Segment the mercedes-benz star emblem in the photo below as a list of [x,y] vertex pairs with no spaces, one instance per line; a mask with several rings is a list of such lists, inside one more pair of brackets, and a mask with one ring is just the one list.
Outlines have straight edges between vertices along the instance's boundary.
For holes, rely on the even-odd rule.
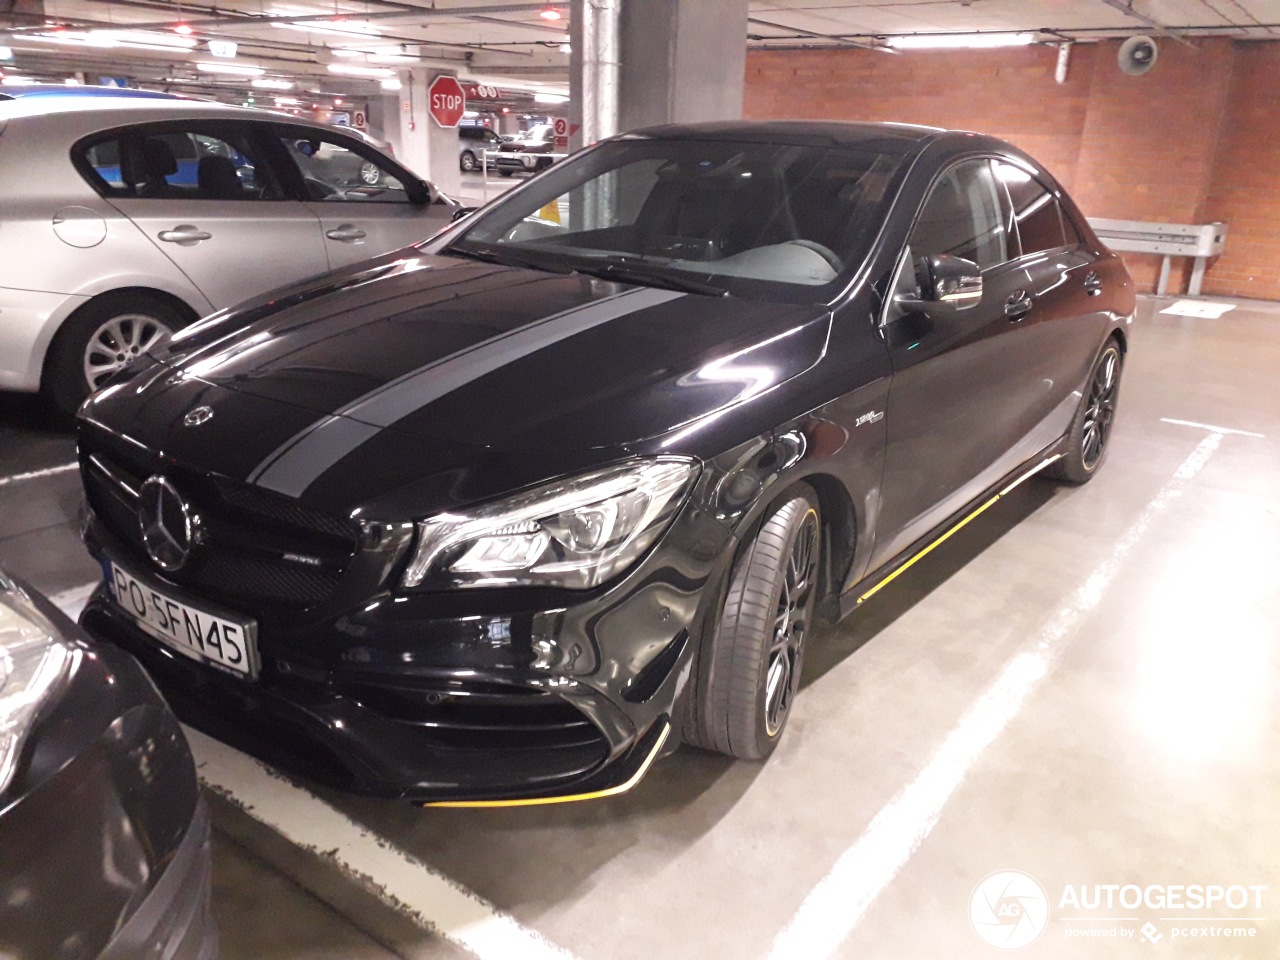
[[171,571],[179,569],[187,560],[193,541],[193,521],[189,507],[175,488],[165,477],[156,475],[145,481],[140,490],[137,513],[143,544],[149,556],[162,570]]
[[214,413],[212,409],[206,405],[202,405],[194,408],[187,412],[183,418],[183,424],[186,426],[197,426],[205,423],[213,417]]

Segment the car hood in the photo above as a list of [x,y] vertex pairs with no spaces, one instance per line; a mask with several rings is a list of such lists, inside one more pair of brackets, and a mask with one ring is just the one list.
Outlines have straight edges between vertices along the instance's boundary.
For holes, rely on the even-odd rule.
[[[531,464],[544,460],[543,477],[601,457],[599,450],[624,455],[638,442],[671,433],[758,396],[815,365],[825,351],[831,317],[826,306],[775,304],[699,295],[417,253],[387,257],[210,317],[189,330],[153,367],[91,403],[87,416],[188,461],[298,497],[342,462],[354,470],[363,459],[383,474],[408,455],[418,471],[499,455]],[[198,405],[211,408],[207,422],[186,426],[183,419]]]

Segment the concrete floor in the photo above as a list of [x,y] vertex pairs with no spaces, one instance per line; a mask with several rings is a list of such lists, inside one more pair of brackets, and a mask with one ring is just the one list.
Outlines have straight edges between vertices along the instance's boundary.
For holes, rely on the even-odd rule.
[[[1280,774],[1280,396],[1280,305],[1245,302],[1217,321],[1157,314],[1170,301],[1146,300],[1134,327],[1110,461],[1093,483],[1071,490],[1035,480],[1018,489],[835,629],[817,637],[787,740],[763,767],[686,749],[659,763],[632,794],[588,804],[501,811],[432,811],[288,786],[204,738],[193,738],[207,778],[230,798],[215,798],[217,901],[227,958],[579,957],[585,960],[782,957],[904,960],[991,956],[1040,932],[1023,957],[1276,957],[1280,948],[1280,820],[1273,816]],[[74,540],[75,473],[6,482],[2,478],[71,461],[71,442],[24,399],[0,396],[0,563],[54,595],[87,584],[97,573]],[[1189,909],[1205,893],[1216,902]]]

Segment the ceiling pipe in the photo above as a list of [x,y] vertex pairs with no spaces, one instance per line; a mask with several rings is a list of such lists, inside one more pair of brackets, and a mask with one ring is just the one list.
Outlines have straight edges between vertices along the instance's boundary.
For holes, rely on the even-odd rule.
[[1162,35],[1167,36],[1195,50],[1195,45],[1183,35],[1183,33],[1175,28],[1171,28],[1149,16],[1133,9],[1133,0],[1101,0],[1099,1],[1144,24]]
[[[835,35],[825,34],[748,16],[748,22],[775,29],[792,31],[797,35],[828,41],[834,46],[870,50],[900,55],[900,51],[885,46],[872,43],[866,43]],[[761,40],[768,40],[762,36]]]

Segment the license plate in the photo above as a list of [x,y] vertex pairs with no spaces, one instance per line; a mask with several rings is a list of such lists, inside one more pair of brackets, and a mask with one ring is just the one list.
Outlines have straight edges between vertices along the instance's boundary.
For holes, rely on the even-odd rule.
[[108,590],[115,603],[145,632],[179,653],[201,662],[250,678],[257,676],[256,621],[238,619],[178,600],[166,590],[155,587],[130,573],[113,560],[107,560],[104,565]]

